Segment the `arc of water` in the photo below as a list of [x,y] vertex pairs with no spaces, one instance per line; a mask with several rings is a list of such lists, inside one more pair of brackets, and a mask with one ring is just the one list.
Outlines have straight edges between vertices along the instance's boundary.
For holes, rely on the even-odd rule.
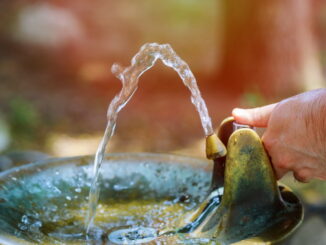
[[195,106],[199,114],[203,129],[206,136],[212,135],[214,133],[210,117],[205,103],[198,88],[196,80],[188,65],[178,56],[169,44],[164,44],[150,43],[142,46],[139,52],[132,58],[131,65],[128,67],[124,68],[117,64],[114,64],[111,69],[113,73],[122,83],[122,88],[118,95],[115,96],[108,107],[107,116],[108,121],[103,138],[100,143],[95,156],[93,172],[94,175],[89,196],[89,209],[85,224],[86,225],[87,234],[92,224],[95,216],[99,193],[98,181],[99,171],[108,142],[114,133],[118,113],[127,103],[131,98],[137,89],[139,77],[146,71],[152,67],[159,58],[166,66],[170,67],[176,71],[182,80],[184,84],[191,91],[191,101]]

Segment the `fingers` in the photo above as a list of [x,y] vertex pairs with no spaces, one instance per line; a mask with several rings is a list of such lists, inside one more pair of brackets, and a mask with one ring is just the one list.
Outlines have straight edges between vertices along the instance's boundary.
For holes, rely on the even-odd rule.
[[287,169],[277,168],[274,167],[274,169],[277,180],[280,180],[286,173],[290,171],[290,170]]
[[238,123],[245,124],[257,127],[267,127],[268,122],[271,114],[273,110],[277,104],[275,103],[276,104],[271,104],[266,106],[254,108],[252,109],[241,109],[237,108],[232,111],[232,114],[235,119]]
[[300,182],[304,183],[308,183],[312,178],[312,174],[310,170],[311,169],[305,168],[301,169],[297,171],[295,171],[294,170],[293,175],[297,181],[298,180]]

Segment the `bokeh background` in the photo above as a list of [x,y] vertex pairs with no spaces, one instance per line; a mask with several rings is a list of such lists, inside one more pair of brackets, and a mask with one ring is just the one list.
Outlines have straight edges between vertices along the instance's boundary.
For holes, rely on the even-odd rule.
[[[110,71],[111,65],[116,62],[128,66],[131,58],[143,44],[148,42],[169,43],[174,49],[189,65],[195,75],[215,126],[224,118],[229,116],[233,107],[252,107],[278,101],[294,94],[326,86],[326,0],[277,0],[273,1],[253,0],[168,0],[161,1],[145,0],[80,0],[76,1],[56,0],[0,0],[0,153],[0,168],[4,169],[48,156],[68,156],[94,153],[106,125],[106,110],[109,102],[122,86]],[[174,152],[196,156],[204,156],[203,132],[196,112],[190,101],[189,94],[176,73],[159,63],[142,76],[137,93],[119,116],[116,134],[109,146],[109,152],[149,151],[154,152]],[[309,205],[313,205],[311,216],[318,213],[312,233],[295,239],[302,241],[308,237],[315,240],[317,232],[326,239],[325,219],[320,213],[325,213],[326,189],[324,182],[314,181],[308,185],[299,184],[289,175],[284,181],[298,191]],[[316,241],[302,244],[318,244],[319,237]]]

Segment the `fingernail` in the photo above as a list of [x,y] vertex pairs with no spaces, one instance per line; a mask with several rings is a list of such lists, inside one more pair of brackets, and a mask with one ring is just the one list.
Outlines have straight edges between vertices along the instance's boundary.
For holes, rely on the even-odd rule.
[[237,108],[233,110],[233,113],[235,117],[238,117],[242,119],[248,120],[249,118],[248,112],[246,110]]

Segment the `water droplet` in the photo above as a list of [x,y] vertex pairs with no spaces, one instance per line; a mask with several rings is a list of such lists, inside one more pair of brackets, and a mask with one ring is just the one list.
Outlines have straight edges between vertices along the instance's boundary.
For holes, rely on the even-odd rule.
[[119,191],[123,190],[128,189],[128,186],[126,186],[115,184],[113,187],[113,188],[115,191]]
[[115,243],[118,244],[137,244],[146,243],[155,240],[157,236],[157,232],[156,230],[152,228],[142,227],[138,227],[134,228],[117,230],[111,233],[109,236],[110,241]]
[[50,212],[54,212],[57,211],[57,206],[55,205],[50,204],[47,208]]
[[30,226],[30,231],[33,232],[38,232],[40,227],[42,226],[42,223],[39,221],[37,221]]
[[28,224],[29,222],[29,220],[27,216],[25,215],[23,215],[21,219],[21,222],[24,224]]
[[29,228],[25,225],[19,224],[18,226],[20,230],[24,231],[28,229]]

